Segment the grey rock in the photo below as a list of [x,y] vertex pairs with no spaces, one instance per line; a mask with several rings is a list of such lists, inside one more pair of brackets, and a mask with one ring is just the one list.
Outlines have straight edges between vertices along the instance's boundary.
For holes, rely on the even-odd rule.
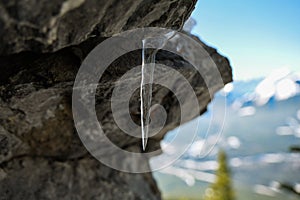
[[[160,199],[160,193],[150,173],[140,174],[130,174],[116,171],[105,166],[95,159],[88,153],[79,139],[74,127],[71,108],[71,98],[73,82],[81,62],[81,57],[90,47],[87,43],[64,49],[54,53],[41,54],[37,56],[33,55],[6,57],[3,61],[11,70],[6,80],[3,79],[0,88],[0,149],[0,192],[4,199],[117,199]],[[96,110],[99,122],[101,123],[107,137],[116,145],[125,150],[133,152],[141,152],[141,144],[140,139],[124,134],[114,122],[110,105],[110,98],[116,82],[121,76],[133,67],[141,64],[141,51],[135,51],[121,57],[113,62],[106,71],[99,82],[96,95]],[[159,51],[157,55],[157,62],[173,68],[184,76],[189,81],[195,92],[200,106],[200,113],[194,113],[187,116],[186,121],[190,120],[205,112],[207,104],[211,101],[211,97],[201,76],[189,63],[178,56],[164,51]],[[158,103],[166,109],[168,116],[165,126],[155,137],[149,139],[147,151],[151,152],[160,149],[159,142],[168,131],[178,126],[180,122],[180,108],[176,99],[169,90],[156,84],[153,90],[153,103]],[[221,74],[224,83],[231,82],[231,70],[228,60],[224,57],[218,54],[216,50],[205,45],[199,39],[195,38],[206,50],[213,59]],[[139,103],[138,91],[132,95],[129,109],[133,119],[138,125],[139,121]],[[203,62],[203,68],[209,80],[209,87],[213,88],[214,92],[222,87],[223,83],[216,86],[215,77],[211,76],[211,66],[207,62]],[[31,61],[14,71],[15,63],[22,63],[23,58],[31,57]],[[114,153],[109,150],[101,147],[101,151],[109,157]],[[149,168],[147,158],[142,162],[145,168]],[[126,164],[126,160],[117,159],[116,162]]]
[[91,36],[111,36],[116,33],[133,28],[150,26],[174,28],[177,29],[182,26],[184,22],[189,16],[196,2],[195,0],[126,0],[119,1],[113,0],[53,0],[50,2],[47,0],[5,0],[0,2],[0,55],[6,55],[23,51],[48,52],[52,52],[67,46],[81,43]]
[[[83,60],[92,49],[107,37],[124,30],[140,27],[151,26],[158,26],[178,29],[190,15],[196,1],[178,0],[126,0],[122,1],[112,0],[102,1],[84,0],[54,0],[50,2],[45,0],[6,0],[0,2],[0,143],[0,199],[130,199],[161,199],[161,194],[151,173],[135,174],[124,173],[110,168],[101,163],[90,155],[81,142],[74,126],[71,104],[72,88],[78,70]],[[110,106],[110,98],[116,81],[125,73],[133,67],[141,64],[141,51],[134,51],[121,57],[113,62],[106,71],[99,82],[96,95],[96,112],[99,121],[102,125],[106,135],[115,145],[127,151],[136,152],[141,152],[141,144],[140,139],[124,134],[114,122]],[[211,70],[212,66],[203,58],[203,70],[210,83],[205,84],[203,79],[191,65],[180,57],[165,51],[160,51],[157,55],[157,62],[173,68],[184,76],[189,82],[195,91],[200,107],[200,112],[191,114],[184,120],[189,121],[204,112],[212,97],[208,92],[208,86],[215,92],[224,85],[216,81]],[[147,151],[160,150],[159,144],[166,132],[178,126],[180,121],[180,109],[175,96],[166,88],[156,85],[153,90],[153,102],[164,106],[168,115],[166,124],[159,134],[149,139]],[[232,81],[230,64],[226,58],[218,54],[216,50],[207,46],[195,37],[198,42],[204,47],[216,64],[221,75],[224,84]],[[132,95],[129,108],[132,119],[139,125],[139,104],[138,91]],[[113,153],[103,147],[104,154],[110,158]],[[146,157],[142,163],[144,168],[150,168]],[[126,160],[115,160],[122,163],[126,164]]]
[[58,160],[40,157],[21,157],[23,158],[14,159],[5,164],[4,169],[0,169],[1,193],[1,199],[16,199],[20,200],[35,199],[84,199],[124,199],[128,200],[139,199],[159,199],[159,193],[156,189],[150,174],[138,175],[140,174],[127,174],[111,170],[94,159],[90,158],[85,158],[73,160]]

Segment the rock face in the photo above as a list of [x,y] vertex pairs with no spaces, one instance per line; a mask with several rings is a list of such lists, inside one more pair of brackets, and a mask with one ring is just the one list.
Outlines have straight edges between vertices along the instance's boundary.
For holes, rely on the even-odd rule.
[[70,45],[78,44],[84,41],[89,37],[94,36],[110,36],[116,33],[133,28],[149,26],[156,27],[164,27],[177,29],[182,26],[185,21],[189,16],[197,0],[122,0],[53,0],[50,2],[47,0],[6,0],[0,2],[0,55],[16,53],[23,51],[48,52],[57,50]]
[[[78,70],[83,60],[93,47],[105,39],[101,36],[109,36],[120,31],[141,26],[160,26],[178,28],[184,22],[191,12],[195,2],[183,0],[175,1],[141,1],[137,0],[109,1],[76,0],[72,1],[52,1],[17,0],[0,2],[0,42],[1,46],[0,71],[0,199],[146,199],[160,199],[160,193],[153,178],[151,173],[135,174],[120,172],[105,166],[90,155],[80,141],[74,126],[71,107],[72,86]],[[96,95],[96,109],[98,120],[102,123],[105,133],[112,142],[124,150],[135,152],[141,152],[141,144],[140,139],[123,134],[115,123],[111,113],[110,99],[115,82],[125,73],[133,67],[141,64],[141,51],[134,51],[121,57],[111,64],[99,82]],[[157,62],[164,64],[177,70],[189,81],[197,96],[201,110],[199,114],[203,113],[211,98],[201,76],[183,58],[164,51],[159,51],[157,55]],[[153,92],[153,102],[164,106],[168,113],[167,124],[158,137],[150,138],[148,151],[159,148],[159,142],[167,131],[179,125],[180,117],[180,109],[177,100],[168,89],[160,86],[155,86]],[[231,82],[231,70],[228,60],[217,53],[215,49],[206,46],[199,39],[195,38],[206,50],[217,65],[224,83]],[[133,120],[139,117],[139,99],[135,93],[130,104],[130,110]],[[221,88],[223,84],[215,84],[213,76],[209,76],[212,66],[203,61],[204,67],[212,88],[216,91]],[[189,119],[196,118],[192,114]]]

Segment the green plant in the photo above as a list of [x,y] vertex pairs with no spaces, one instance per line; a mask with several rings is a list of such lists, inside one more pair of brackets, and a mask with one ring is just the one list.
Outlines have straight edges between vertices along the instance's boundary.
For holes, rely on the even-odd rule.
[[218,164],[219,164],[218,168],[216,172],[216,178],[215,183],[214,183],[206,190],[204,199],[207,200],[233,200],[235,199],[231,181],[230,170],[228,166],[227,165],[227,158],[226,153],[222,150],[221,149],[218,155]]

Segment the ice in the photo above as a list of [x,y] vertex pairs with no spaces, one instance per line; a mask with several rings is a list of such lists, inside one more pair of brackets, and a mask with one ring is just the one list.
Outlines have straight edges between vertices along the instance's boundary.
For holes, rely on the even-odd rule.
[[159,49],[163,48],[168,41],[175,35],[175,31],[172,31],[160,37],[152,37],[146,38],[142,40],[142,57],[141,76],[140,93],[140,97],[141,121],[142,147],[145,152],[148,139],[149,131],[150,115],[150,111],[152,99],[153,75],[154,77],[155,63],[156,54]]

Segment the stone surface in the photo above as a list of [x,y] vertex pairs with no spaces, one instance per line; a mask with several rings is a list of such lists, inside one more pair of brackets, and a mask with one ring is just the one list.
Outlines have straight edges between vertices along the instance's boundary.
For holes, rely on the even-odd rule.
[[[121,199],[148,199],[160,199],[160,193],[150,174],[130,174],[116,171],[105,166],[91,157],[82,144],[78,137],[73,123],[71,107],[71,98],[73,82],[82,59],[79,55],[83,55],[92,45],[85,43],[80,45],[61,50],[57,52],[39,55],[33,54],[28,54],[2,58],[2,62],[11,70],[7,79],[3,79],[0,88],[0,175],[0,192],[4,199],[61,199]],[[141,64],[141,51],[136,51],[121,57],[112,63],[100,80],[96,95],[96,109],[98,117],[108,138],[119,147],[128,151],[141,152],[141,139],[124,134],[115,123],[111,113],[110,98],[116,81],[125,73],[133,67]],[[177,70],[188,80],[196,93],[202,113],[211,99],[202,78],[196,70],[191,67],[189,63],[178,56],[161,50],[157,55],[157,62],[164,64]],[[157,135],[149,140],[148,151],[159,150],[159,142],[167,131],[179,125],[180,119],[180,108],[176,99],[169,90],[156,84],[153,91],[153,102],[164,106],[168,114],[167,122],[163,130]],[[206,46],[198,40],[204,47],[216,63],[225,83],[231,82],[231,70],[228,60],[217,53],[215,49]],[[139,101],[138,92],[133,94],[130,103],[130,111],[133,119],[139,124]],[[14,64],[19,63],[26,57],[30,57],[31,61],[19,68]],[[204,63],[204,68],[209,76],[211,66]],[[212,84],[213,90],[216,91],[223,86]],[[208,77],[211,83],[214,83],[214,77]],[[199,114],[188,116],[190,120]],[[110,156],[111,152],[107,149],[105,153]],[[12,70],[15,66],[19,70]],[[146,159],[144,164],[148,165]]]
[[83,41],[92,36],[110,36],[121,31],[139,27],[149,26],[174,28],[177,29],[182,26],[184,22],[189,16],[196,2],[195,0],[93,0],[51,0],[51,3],[47,0],[5,0],[0,2],[0,55],[5,55],[23,51],[50,52],[57,50],[70,45],[78,44]]
[[[125,199],[160,199],[160,192],[150,173],[132,174],[117,171],[105,166],[94,158],[88,153],[79,139],[73,123],[71,105],[72,87],[78,70],[84,58],[97,44],[104,40],[103,36],[110,36],[120,31],[143,26],[159,26],[175,28],[180,27],[190,14],[196,2],[183,0],[131,0],[118,1],[68,0],[62,1],[54,0],[50,2],[45,0],[5,0],[0,3],[0,141],[0,199]],[[110,98],[115,83],[124,73],[141,63],[141,51],[135,51],[121,57],[113,62],[101,79],[98,86],[96,96],[96,110],[98,119],[102,124],[106,135],[114,144],[127,151],[136,152],[141,152],[141,140],[124,134],[114,122],[110,106]],[[201,109],[199,113],[188,116],[188,120],[192,119],[204,112],[211,98],[202,77],[184,60],[180,57],[165,51],[160,51],[157,56],[157,62],[173,68],[180,72],[189,82],[195,91]],[[164,106],[168,114],[166,125],[160,133],[154,137],[149,139],[147,151],[159,150],[159,142],[168,130],[172,129],[179,125],[180,117],[180,109],[176,99],[169,90],[156,84],[153,91],[153,102]],[[218,54],[215,49],[208,47],[195,37],[198,42],[204,47],[216,64],[225,83],[231,82],[232,78],[230,64],[226,58]],[[214,92],[221,88],[223,84],[216,83],[211,71],[212,66],[203,58],[203,67],[209,81],[208,85]],[[139,124],[139,102],[138,93],[134,93],[131,98],[129,110],[133,121]],[[108,149],[105,153],[109,157],[111,153]],[[147,159],[142,163],[148,167]]]

